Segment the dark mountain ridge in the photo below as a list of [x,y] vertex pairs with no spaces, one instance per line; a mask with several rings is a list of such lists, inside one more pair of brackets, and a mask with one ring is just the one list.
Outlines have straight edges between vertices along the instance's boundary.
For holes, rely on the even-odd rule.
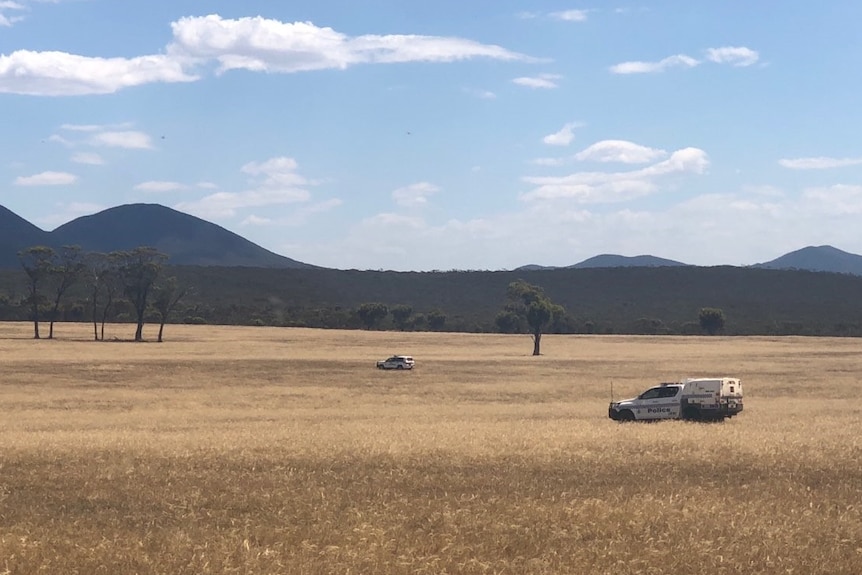
[[626,256],[611,254],[601,254],[567,267],[576,269],[589,268],[630,267],[663,267],[686,266],[687,264],[677,261],[658,257],[650,255]]
[[158,204],[130,204],[111,208],[95,214],[77,218],[49,232],[42,231],[5,208],[0,209],[0,268],[19,267],[17,251],[35,245],[47,245],[55,248],[65,245],[79,245],[84,251],[103,252],[121,251],[149,245],[170,256],[169,262],[174,265],[218,266],[224,267],[301,268],[317,267],[273,253],[220,226]]
[[[274,253],[218,225],[158,204],[139,204],[119,206],[73,220],[49,232],[44,231],[0,205],[0,269],[20,268],[17,253],[22,249],[36,245],[45,245],[57,248],[64,245],[79,245],[86,251],[109,252],[127,250],[140,246],[151,246],[170,256],[169,263],[175,265],[226,267],[250,267],[284,269],[310,269],[319,267]],[[862,275],[862,257],[830,246],[809,246],[781,256],[773,260],[748,266],[754,268],[815,271]],[[612,254],[601,254],[572,265],[559,267],[530,264],[517,268],[516,272],[568,269],[691,267],[686,263],[650,255],[627,256]]]
[[843,273],[857,275],[862,275],[862,256],[846,252],[828,245],[821,246],[810,246],[786,254],[768,262],[757,264],[751,267],[771,269],[791,269],[813,271]]

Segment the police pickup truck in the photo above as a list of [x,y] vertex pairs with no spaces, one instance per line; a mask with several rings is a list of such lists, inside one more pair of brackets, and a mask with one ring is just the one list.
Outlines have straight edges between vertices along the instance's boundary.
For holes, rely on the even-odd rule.
[[743,410],[743,393],[741,380],[737,378],[721,377],[719,378],[688,378],[680,382],[664,383],[646,390],[636,398],[610,402],[608,414],[611,419],[622,422],[640,420],[681,419],[700,421],[717,421],[735,416]]

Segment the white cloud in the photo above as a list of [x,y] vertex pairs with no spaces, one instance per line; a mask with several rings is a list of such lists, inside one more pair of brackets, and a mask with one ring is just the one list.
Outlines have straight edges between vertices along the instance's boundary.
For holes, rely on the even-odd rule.
[[[692,68],[700,65],[701,61],[684,54],[677,54],[658,61],[632,61],[620,63],[610,67],[610,71],[615,74],[659,73],[671,68]],[[729,47],[712,48],[706,49],[706,59],[711,62],[722,64],[730,64],[736,67],[750,66],[759,60],[759,53],[746,47]]]
[[704,173],[710,164],[707,155],[702,149],[690,147],[675,151],[671,154],[670,158],[636,172],[648,176],[658,176],[678,172],[686,172],[698,174]]
[[690,68],[701,64],[698,60],[683,54],[673,55],[656,62],[636,61],[625,62],[611,66],[610,71],[615,74],[624,74],[651,73],[662,72],[669,68],[678,67]]
[[77,181],[78,176],[70,173],[48,171],[30,176],[22,176],[15,179],[15,185],[22,186],[54,186],[69,185]]
[[820,169],[830,169],[858,165],[862,165],[862,157],[858,158],[843,158],[821,157],[804,157],[806,158],[782,159],[777,163],[786,168],[799,170]]
[[266,226],[272,224],[273,220],[269,218],[261,217],[254,215],[249,215],[239,224],[242,226]]
[[234,217],[238,211],[244,209],[307,202],[311,197],[310,193],[302,187],[314,183],[297,173],[298,165],[295,159],[287,157],[275,157],[261,162],[250,162],[242,166],[240,171],[254,177],[251,189],[241,192],[217,192],[195,201],[183,202],[177,205],[176,209],[197,215],[203,218],[223,218]]
[[361,221],[362,225],[375,227],[380,226],[388,227],[420,229],[424,227],[425,223],[422,218],[400,214],[388,213],[381,213]]
[[529,60],[526,56],[505,49],[499,46],[484,44],[462,38],[414,35],[366,35],[351,37],[327,27],[319,27],[310,22],[284,22],[259,16],[227,20],[217,14],[203,17],[186,17],[172,23],[173,42],[168,49],[169,54],[205,61],[217,60],[221,72],[236,69],[285,73],[327,69],[343,69],[353,65],[365,63],[445,62],[476,58],[486,58],[502,60]]
[[165,55],[144,56],[133,58],[109,58],[87,57],[56,51],[37,52],[26,50],[19,50],[7,55],[0,55],[0,93],[46,96],[101,94],[113,93],[121,89],[156,82],[189,82],[198,78],[185,73],[179,62]]
[[74,144],[62,136],[57,134],[53,134],[46,140],[52,143],[57,143],[66,146],[71,146]]
[[134,186],[135,190],[140,191],[158,193],[183,190],[187,189],[190,187],[181,183],[169,181],[147,181]]
[[3,12],[12,11],[21,11],[26,10],[26,7],[20,3],[12,1],[0,1],[0,27],[10,27],[14,24],[24,19],[23,16],[18,15],[8,16]]
[[136,131],[109,131],[105,132],[99,132],[90,138],[89,143],[94,146],[115,147],[129,149],[152,149],[152,145],[150,136],[142,132]]
[[541,166],[547,166],[552,167],[564,165],[566,162],[566,160],[562,158],[552,158],[545,157],[541,158],[536,158],[530,161],[531,164]]
[[337,208],[343,204],[342,200],[335,198],[324,200],[324,201],[311,204],[303,205],[294,210],[285,218],[279,221],[278,223],[289,226],[300,226],[306,223],[313,216],[320,213],[325,213]]
[[218,185],[212,182],[201,181],[203,182],[197,182],[196,187],[197,187],[201,189],[217,189]]
[[593,144],[574,156],[577,161],[600,162],[606,163],[615,162],[630,164],[647,163],[666,156],[667,151],[647,147],[623,140],[605,140]]
[[492,91],[476,89],[471,89],[467,88],[469,89],[465,89],[465,92],[476,98],[489,100],[496,99],[497,95]]
[[539,74],[541,75],[530,77],[519,77],[512,80],[513,83],[522,86],[537,89],[553,89],[558,87],[557,81],[563,77],[557,74]]
[[428,204],[428,197],[440,191],[440,188],[428,182],[421,182],[397,189],[392,192],[392,198],[398,205],[406,207],[420,207]]
[[[218,62],[218,73],[239,69],[262,72],[294,72],[329,69],[343,69],[353,65],[417,62],[450,62],[479,58],[507,61],[535,61],[529,57],[492,44],[485,44],[464,38],[420,35],[364,35],[351,37],[330,28],[316,26],[309,22],[283,22],[258,16],[227,20],[217,14],[203,17],[186,17],[172,23],[173,39],[164,53],[134,57],[89,57],[58,51],[42,51],[18,50],[8,55],[0,54],[0,93],[46,96],[64,96],[114,93],[122,89],[152,83],[192,82],[200,78],[188,70],[213,61]],[[0,25],[10,26],[15,20],[0,12]],[[19,4],[5,2],[7,10]]]
[[177,210],[195,214],[205,219],[210,218],[226,218],[235,216],[238,210],[249,208],[288,204],[308,201],[310,194],[304,190],[295,189],[277,190],[258,189],[241,192],[220,192],[209,195],[196,201],[182,202],[174,206]]
[[34,223],[45,229],[53,229],[76,218],[97,213],[107,208],[107,206],[93,203],[76,202],[64,203],[60,202],[53,207],[58,211],[49,215],[35,219]]
[[269,188],[282,187],[303,186],[309,183],[304,177],[296,173],[298,165],[295,159],[287,157],[276,157],[263,162],[251,162],[243,166],[240,170],[244,173],[255,176],[267,176],[262,185]]
[[638,170],[622,172],[581,172],[559,177],[524,177],[524,181],[535,186],[533,190],[521,195],[521,199],[525,201],[567,199],[582,203],[613,203],[651,194],[658,189],[655,178],[676,173],[688,173],[699,174],[704,172],[709,164],[706,152],[696,148],[684,148],[673,153],[668,159]]
[[574,139],[574,130],[577,124],[573,122],[564,125],[559,131],[544,137],[543,140],[545,144],[557,146],[568,146]]
[[582,22],[587,20],[588,14],[588,10],[582,10],[573,9],[551,13],[551,17],[559,20],[566,21]]
[[746,47],[728,47],[714,48],[707,49],[707,59],[712,62],[719,63],[727,63],[739,67],[751,66],[759,60],[759,56],[758,52]]
[[[768,260],[806,245],[829,244],[858,254],[862,249],[857,226],[862,207],[862,187],[853,185],[810,189],[799,195],[770,187],[744,187],[740,190],[686,197],[681,203],[664,203],[655,209],[637,209],[625,204],[581,204],[574,202],[526,202],[519,211],[499,212],[479,218],[454,219],[437,223],[396,214],[383,214],[346,229],[344,235],[328,243],[294,243],[288,252],[290,256],[319,265],[340,268],[414,270],[453,269],[509,269],[529,263],[565,266],[605,252],[629,255],[651,254],[697,265],[747,265]],[[453,263],[452,253],[458,253],[457,265]]]
[[125,122],[124,123],[112,124],[106,124],[102,125],[98,124],[64,124],[59,127],[63,130],[78,132],[98,132],[109,131],[126,130],[132,127],[133,123]]
[[91,153],[81,152],[73,155],[70,160],[75,163],[91,165],[102,165],[105,163],[103,158],[99,154],[95,153]]
[[803,191],[803,198],[813,203],[812,209],[832,215],[848,215],[857,216],[862,214],[862,185],[845,185],[839,184],[828,187],[810,188]]

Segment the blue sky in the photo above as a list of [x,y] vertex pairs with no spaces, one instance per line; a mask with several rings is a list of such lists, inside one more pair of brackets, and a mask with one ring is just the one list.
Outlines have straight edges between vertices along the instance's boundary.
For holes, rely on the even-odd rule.
[[324,267],[392,270],[511,269],[525,264],[570,265],[598,254],[654,255],[699,265],[743,265],[765,261],[804,246],[826,244],[862,254],[862,137],[862,33],[862,3],[854,1],[784,2],[671,1],[574,3],[539,1],[234,1],[0,0],[0,204],[47,231],[75,218],[127,203],[159,203],[214,222],[274,252]]

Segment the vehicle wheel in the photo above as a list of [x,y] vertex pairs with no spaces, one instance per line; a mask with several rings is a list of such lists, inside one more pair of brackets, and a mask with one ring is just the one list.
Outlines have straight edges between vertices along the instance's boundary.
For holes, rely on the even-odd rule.
[[635,421],[635,417],[633,412],[629,410],[625,410],[619,413],[619,418],[620,416],[619,422],[631,422]]
[[400,370],[404,369],[404,366],[402,365],[398,365],[396,369]]

